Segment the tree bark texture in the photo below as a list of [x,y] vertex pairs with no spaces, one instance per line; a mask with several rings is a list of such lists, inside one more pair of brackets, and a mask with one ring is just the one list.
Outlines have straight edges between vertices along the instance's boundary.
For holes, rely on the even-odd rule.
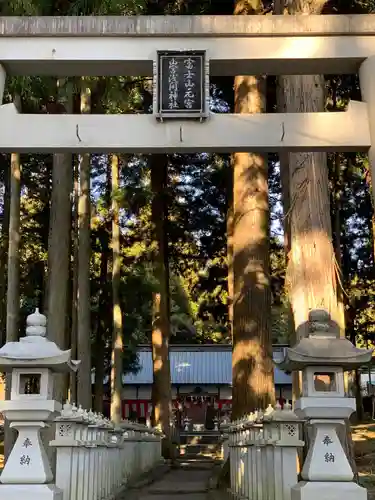
[[119,157],[116,155],[112,155],[111,163],[112,175],[112,251],[113,255],[112,278],[112,291],[113,309],[112,352],[111,389],[111,418],[115,423],[119,424],[122,417],[122,362],[123,358],[122,315],[120,299],[121,269],[120,229],[119,220],[119,204],[118,200],[119,182]]
[[163,444],[163,454],[165,458],[170,458],[171,452],[171,431],[170,427],[171,407],[171,390],[169,353],[170,319],[169,273],[167,235],[167,210],[165,198],[165,192],[167,184],[167,177],[168,157],[164,155],[151,155],[151,184],[153,193],[152,210],[153,242],[154,270],[158,288],[153,294],[152,352],[153,362],[153,377],[152,396],[153,412],[152,416],[153,424],[161,429],[165,436]]
[[[327,160],[325,153],[289,153],[289,170],[291,201],[289,216],[291,227],[291,253],[288,261],[287,278],[296,329],[307,321],[309,310],[319,308],[325,308],[331,315],[332,319],[339,324],[340,316],[337,298],[336,263],[332,242],[332,237],[328,183]],[[324,83],[321,76],[289,76],[283,78],[286,112],[315,112],[324,110]]]
[[100,285],[101,292],[99,300],[99,318],[95,334],[94,361],[95,367],[94,407],[96,412],[103,413],[104,383],[105,369],[104,371],[105,357],[105,338],[106,332],[110,330],[111,319],[108,314],[109,294],[107,283],[110,283],[109,268],[109,238],[111,227],[111,223],[109,215],[111,200],[112,185],[111,174],[112,164],[109,156],[106,167],[106,205],[108,212],[107,220],[105,222],[105,226],[99,236],[101,247]]
[[[20,155],[12,152],[11,157],[10,195],[9,238],[7,276],[6,327],[6,342],[18,342],[19,334],[20,288],[20,261],[19,257],[20,237],[20,212],[21,190],[21,172]],[[4,458],[7,459],[15,441],[16,436],[16,432],[11,428],[6,420],[4,432]],[[9,401],[11,392],[11,374],[6,374],[6,392],[5,397]]]
[[[296,330],[307,321],[309,310],[324,307],[331,315],[332,319],[339,324],[340,314],[337,297],[337,270],[332,238],[328,184],[327,157],[326,153],[289,153],[289,169],[291,244],[291,251],[288,263],[287,277],[290,299],[292,305]],[[283,99],[286,112],[322,112],[325,108],[324,78],[319,75],[297,76],[282,76],[280,80],[283,91]],[[288,4],[289,14],[320,14],[324,4],[323,0],[291,0]]]
[[105,369],[104,371],[105,355],[105,335],[107,328],[107,320],[108,314],[107,310],[108,304],[108,299],[106,291],[107,287],[106,285],[108,278],[108,256],[109,252],[108,235],[104,233],[104,234],[101,238],[101,267],[100,272],[101,294],[99,300],[99,316],[96,327],[93,353],[95,374],[94,397],[94,408],[96,412],[103,413],[104,383]]
[[334,184],[333,201],[334,205],[333,210],[334,216],[334,220],[333,224],[334,228],[334,250],[337,268],[338,282],[337,286],[338,316],[338,321],[341,336],[345,337],[345,300],[343,290],[343,277],[342,268],[341,245],[341,213],[342,197],[343,193],[342,184],[341,161],[343,157],[340,153],[335,153],[333,157],[334,179]]
[[[282,194],[283,214],[284,245],[285,259],[285,265],[287,269],[290,256],[291,246],[290,196],[289,173],[289,154],[286,152],[279,152],[281,190]],[[290,345],[296,344],[296,333],[294,321],[293,310],[289,295],[287,296],[288,320],[288,336]],[[302,373],[296,371],[292,373],[292,400],[295,401],[300,397],[302,384]],[[284,93],[283,88],[283,77],[278,77],[276,81],[277,87],[277,102],[278,112],[282,113],[285,109]],[[275,4],[275,14],[283,15],[284,9],[284,1],[278,0]]]
[[[71,315],[72,319],[71,334],[71,355],[73,360],[78,358],[77,352],[78,324],[77,298],[78,294],[78,250],[79,246],[78,233],[78,213],[79,191],[79,167],[78,162],[74,165],[73,186],[73,199],[74,211],[73,216],[72,239],[73,260],[72,263],[72,301],[71,308],[72,306]],[[73,403],[77,401],[77,372],[71,372],[70,377],[70,399]]]
[[[232,359],[233,381],[233,401],[232,418],[236,419],[258,408],[265,408],[275,400],[272,354],[271,323],[271,298],[269,268],[269,217],[267,161],[262,155],[247,153],[234,153],[232,159],[234,176],[233,201],[233,259],[234,281],[233,310],[233,354]],[[264,77],[246,76],[236,76],[235,81],[235,113],[258,113],[264,111],[265,103],[265,81]]]
[[10,202],[9,237],[8,262],[7,306],[6,331],[6,342],[17,342],[19,335],[19,325],[20,295],[19,291],[20,279],[20,262],[19,258],[20,236],[20,211],[21,189],[20,181],[21,177],[21,172],[20,155],[17,153],[12,153],[11,158]]
[[[232,360],[233,386],[232,419],[236,419],[258,408],[264,408],[275,400],[272,354],[271,321],[271,296],[269,266],[269,216],[267,159],[263,156],[251,153],[236,153],[232,155],[233,177],[233,349]],[[265,98],[266,82],[264,77],[250,76],[236,76],[234,82],[234,113],[260,113],[265,111]],[[260,0],[236,0],[234,10],[234,15],[260,14],[264,8]]]
[[[78,207],[79,233],[78,264],[78,282],[77,315],[78,319],[77,340],[77,345],[78,359],[82,362],[78,371],[77,398],[78,402],[84,409],[90,409],[92,405],[91,372],[91,315],[90,272],[91,250],[90,227],[90,154],[84,154],[80,156],[80,189]],[[90,97],[90,90],[84,79],[81,80],[81,113],[89,113],[91,110]]]
[[[52,187],[50,217],[48,251],[47,312],[48,339],[54,341],[62,349],[67,348],[67,336],[68,284],[70,253],[71,223],[71,209],[72,171],[73,163],[71,154],[54,154],[52,173]],[[61,78],[58,82],[58,99],[66,103],[66,107],[69,113],[72,106],[72,88]],[[58,374],[55,378],[55,400],[62,402],[67,398],[67,377]]]
[[228,198],[227,219],[227,257],[228,275],[227,279],[228,295],[228,316],[231,336],[233,341],[233,288],[234,284],[233,279],[233,215],[233,170],[231,165],[230,178],[231,180],[229,190]]
[[6,341],[6,300],[7,278],[7,266],[9,246],[9,234],[10,212],[10,198],[11,166],[8,155],[2,157],[2,163],[4,163],[4,191],[3,212],[3,216],[1,228],[0,267],[2,271],[0,278],[0,345],[2,346]]

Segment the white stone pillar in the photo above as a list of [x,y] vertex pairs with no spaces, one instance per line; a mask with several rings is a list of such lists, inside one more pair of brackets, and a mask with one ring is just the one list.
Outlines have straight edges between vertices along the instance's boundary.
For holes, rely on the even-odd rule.
[[18,431],[18,437],[2,473],[0,479],[1,484],[20,484],[21,479],[23,484],[41,484],[50,483],[53,477],[50,465],[40,435],[40,430],[48,426],[42,421],[18,421],[10,423],[10,427]]
[[3,102],[3,99],[5,86],[6,82],[6,72],[4,67],[0,64],[0,106]]
[[[360,85],[362,100],[367,103],[367,107],[369,124],[371,142],[371,146],[368,154],[369,164],[371,171],[372,182],[374,185],[375,179],[375,56],[371,56],[364,61],[361,65],[359,72]],[[375,190],[373,187],[372,192],[373,197],[375,200]]]

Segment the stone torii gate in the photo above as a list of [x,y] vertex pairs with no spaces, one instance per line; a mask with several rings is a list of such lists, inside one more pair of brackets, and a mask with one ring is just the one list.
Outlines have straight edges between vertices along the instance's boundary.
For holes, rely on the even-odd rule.
[[375,177],[375,135],[375,15],[337,16],[312,16],[158,16],[118,17],[0,17],[0,97],[3,97],[6,75],[52,75],[59,76],[154,75],[158,51],[205,51],[206,85],[209,75],[266,74],[338,74],[359,72],[363,102],[351,102],[346,112],[265,114],[259,115],[213,114],[207,113],[200,121],[191,121],[183,117],[160,121],[155,115],[19,115],[14,104],[2,105],[0,109],[0,152],[81,152],[170,153],[251,151],[256,152],[293,151],[355,151],[368,152]]

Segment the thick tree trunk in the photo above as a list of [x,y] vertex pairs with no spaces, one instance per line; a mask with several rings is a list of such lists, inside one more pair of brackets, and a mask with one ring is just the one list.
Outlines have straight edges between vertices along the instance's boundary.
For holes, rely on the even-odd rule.
[[[291,222],[290,211],[291,207],[290,200],[289,169],[289,155],[285,152],[279,152],[280,170],[280,175],[282,195],[283,211],[284,246],[285,258],[285,266],[287,269],[290,256],[291,246]],[[293,309],[288,295],[287,309],[288,307],[288,336],[290,345],[296,344],[296,332],[293,313]],[[295,401],[300,397],[302,385],[302,376],[301,372],[292,372],[292,400]],[[286,109],[283,88],[283,77],[278,77],[276,81],[277,83],[277,104],[278,112],[283,113]],[[280,15],[284,13],[284,2],[281,0],[275,1],[275,13]]]
[[[79,191],[79,167],[77,162],[74,166],[73,203],[74,205],[73,224],[72,233],[73,260],[72,265],[72,295],[71,314],[72,318],[71,335],[71,351],[72,359],[77,359],[78,357],[77,349],[78,329],[78,313],[77,308],[78,286],[78,250],[79,246],[78,233],[78,213]],[[70,400],[73,402],[77,402],[77,373],[73,371],[70,375]]]
[[[80,156],[80,190],[78,206],[79,220],[79,238],[78,261],[78,292],[77,309],[78,313],[77,346],[78,357],[81,363],[78,373],[77,396],[78,403],[85,409],[90,409],[92,405],[91,372],[91,335],[90,270],[91,250],[90,227],[90,154],[84,154]],[[90,91],[84,79],[82,79],[81,96],[81,113],[89,113],[91,109],[90,100]]]
[[[296,329],[307,321],[309,310],[324,307],[331,315],[332,319],[339,324],[340,314],[337,297],[337,288],[335,258],[332,242],[332,237],[328,183],[327,158],[325,153],[289,153],[290,196],[291,251],[287,272],[288,282]],[[325,110],[324,80],[322,76],[313,75],[299,76],[280,77],[286,112],[321,112]],[[325,2],[321,0],[308,1],[304,0],[291,0],[288,4],[289,14],[319,14]]]
[[94,396],[94,401],[93,406],[95,412],[102,413],[104,412],[104,382],[105,372],[104,368],[105,358],[105,348],[102,327],[99,323],[95,332],[94,351],[94,367],[95,373]]
[[[6,342],[6,300],[7,278],[7,267],[9,244],[9,230],[10,208],[10,191],[11,163],[7,154],[1,157],[2,166],[4,170],[4,187],[3,210],[3,215],[1,227],[0,265],[0,269],[2,270],[0,277],[0,347]],[[5,374],[0,374],[0,400],[4,400],[6,396]]]
[[[101,292],[99,300],[98,323],[95,336],[94,358],[95,368],[94,406],[96,412],[103,413],[105,362],[105,335],[110,329],[111,320],[108,312],[110,300],[109,301],[108,284],[110,280],[109,271],[109,237],[111,221],[108,215],[105,225],[99,237],[101,245],[101,253],[100,286]],[[112,187],[111,182],[111,158],[108,158],[106,169],[106,207],[109,213],[110,208]]]
[[[16,342],[19,337],[19,322],[20,300],[20,261],[19,257],[20,237],[20,215],[21,183],[20,185],[21,174],[20,155],[17,153],[12,153],[11,159],[10,199],[9,236],[8,259],[8,263],[7,267],[8,271],[6,313],[6,342]],[[6,421],[5,431],[4,452],[4,457],[6,461],[13,446],[16,434],[9,426]],[[6,377],[6,399],[10,399],[11,383],[11,378],[9,374]]]
[[103,413],[104,385],[104,380],[105,372],[104,368],[105,358],[105,334],[107,330],[108,304],[107,284],[108,276],[108,256],[109,252],[108,235],[104,230],[102,236],[100,237],[101,245],[101,263],[100,276],[101,292],[99,300],[99,304],[98,319],[95,334],[94,349],[93,353],[94,357],[95,382],[94,389],[94,408],[96,412]]
[[[269,217],[267,159],[260,155],[249,153],[235,153],[232,158],[233,170],[233,344],[232,366],[233,386],[232,419],[236,419],[258,408],[264,409],[275,400],[272,354],[271,323],[271,298],[269,268]],[[237,76],[234,83],[235,101],[235,113],[260,113],[265,111],[265,78],[253,76]],[[234,15],[259,14],[262,10],[262,3],[258,0],[236,0]]]
[[[270,281],[269,270],[269,218],[267,160],[262,156],[249,153],[234,153],[233,158],[234,179],[233,204],[233,259],[234,281],[233,322],[233,399],[232,418],[237,419],[259,407],[263,409],[275,400],[272,357]],[[258,113],[264,111],[265,99],[265,81],[264,77],[238,76],[235,80],[235,113]]]
[[335,153],[334,156],[334,205],[333,210],[334,216],[334,220],[333,224],[334,228],[334,250],[337,268],[337,272],[339,277],[337,289],[338,313],[338,323],[340,328],[341,336],[345,336],[345,309],[344,304],[343,281],[342,265],[341,246],[341,218],[342,190],[341,161],[342,155],[339,153]]
[[[335,256],[333,251],[328,184],[327,159],[325,153],[292,153],[289,155],[291,204],[290,212],[292,245],[290,258],[288,264],[287,275],[296,328],[306,323],[310,309],[323,308],[330,312],[333,320],[339,322],[339,311],[337,297]],[[324,104],[323,79],[319,76],[289,76],[283,78],[284,95],[287,112],[303,112],[324,111]]]
[[[328,183],[327,155],[323,153],[289,153],[291,244],[291,250],[287,273],[290,300],[293,310],[297,339],[306,334],[305,327],[310,309],[324,309],[329,312],[333,321],[340,325],[341,314],[337,291],[337,269],[332,237]],[[286,112],[322,112],[325,108],[324,77],[319,75],[280,77]],[[325,1],[320,0],[291,0],[288,4],[289,14],[320,14]],[[351,449],[343,443],[352,462]],[[347,434],[347,443],[351,440],[350,433]],[[341,328],[341,336],[346,333]]]
[[14,152],[11,156],[11,170],[10,193],[9,245],[8,256],[8,274],[7,297],[6,337],[7,342],[17,341],[19,334],[19,318],[20,302],[19,285],[20,261],[19,257],[20,237],[20,188],[21,190],[20,182],[21,174],[20,155]]
[[8,155],[4,155],[1,159],[4,169],[4,187],[3,210],[3,215],[1,229],[0,267],[2,271],[0,277],[0,345],[2,346],[6,341],[6,300],[7,278],[7,266],[9,246],[9,234],[10,212],[10,190],[11,168],[11,162],[9,159]]
[[233,277],[233,210],[233,170],[231,165],[230,178],[231,182],[229,187],[227,215],[227,257],[228,275],[227,279],[228,295],[228,316],[231,336],[233,341],[233,284],[234,286]]
[[[52,173],[52,187],[50,217],[49,228],[48,259],[47,306],[47,318],[48,338],[53,341],[62,349],[67,348],[67,339],[66,335],[68,327],[67,321],[68,299],[68,286],[71,228],[71,210],[72,172],[73,163],[71,154],[60,154],[54,154]],[[65,102],[67,111],[71,113],[72,103],[72,89],[62,78],[58,83],[58,97],[61,102]],[[66,399],[68,381],[66,376],[58,375],[55,379],[55,399],[61,402]]]
[[112,250],[113,254],[112,277],[113,322],[112,347],[111,395],[111,418],[113,422],[120,423],[122,416],[122,354],[123,348],[122,325],[122,315],[120,299],[121,269],[120,229],[119,220],[119,205],[118,201],[119,179],[119,157],[116,155],[112,155],[111,165],[112,167]]
[[172,453],[170,421],[171,413],[171,390],[169,352],[170,318],[169,272],[167,236],[166,226],[167,222],[167,212],[165,198],[165,192],[167,184],[167,177],[168,157],[164,155],[151,155],[151,182],[153,194],[152,209],[153,237],[154,267],[155,276],[158,284],[158,291],[153,294],[152,354],[153,358],[153,378],[152,395],[153,413],[152,418],[153,424],[161,429],[165,436],[163,444],[163,454],[165,458],[170,458]]

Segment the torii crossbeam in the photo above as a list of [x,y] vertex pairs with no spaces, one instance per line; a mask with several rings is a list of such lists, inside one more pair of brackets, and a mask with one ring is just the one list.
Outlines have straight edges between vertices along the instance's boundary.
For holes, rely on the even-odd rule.
[[86,153],[90,152],[157,153],[231,152],[235,151],[274,152],[285,150],[290,151],[367,151],[371,145],[366,103],[351,102],[346,112],[318,113],[265,114],[259,115],[211,114],[207,120],[201,123],[194,121],[174,121],[158,122],[153,115],[66,115],[36,115],[18,114],[13,104],[0,106],[0,150],[6,152],[73,152]]

